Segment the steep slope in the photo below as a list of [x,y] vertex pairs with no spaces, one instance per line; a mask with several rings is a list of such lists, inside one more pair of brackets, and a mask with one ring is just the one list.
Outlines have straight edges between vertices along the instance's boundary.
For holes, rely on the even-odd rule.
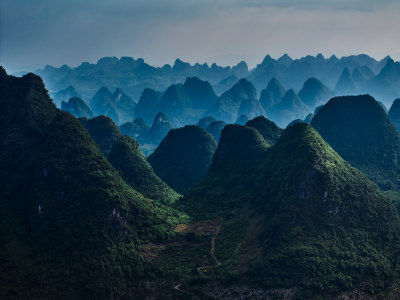
[[74,116],[78,118],[80,117],[93,118],[93,113],[90,109],[88,105],[81,99],[76,97],[72,98],[71,97],[68,101],[68,102],[61,101],[61,110],[68,112]]
[[172,215],[177,215],[170,209],[145,198],[124,183],[117,173],[100,152],[95,143],[81,124],[70,114],[57,110],[49,97],[40,78],[32,73],[20,78],[6,76],[4,70],[0,69],[0,106],[2,113],[0,120],[0,231],[1,236],[0,259],[0,298],[9,299],[59,299],[98,298],[123,298],[128,296],[131,289],[135,287],[150,269],[147,264],[138,254],[141,243],[161,241],[172,235],[175,226]]
[[98,116],[102,115],[110,117],[116,124],[120,123],[118,112],[116,107],[112,100],[113,98],[113,94],[105,87],[101,87],[96,93],[93,97],[90,103],[91,108],[93,112],[96,116]]
[[93,112],[96,116],[103,115],[108,116],[112,118],[116,124],[124,123],[133,119],[134,111],[136,104],[133,100],[129,97],[118,87],[113,94],[105,87],[103,87],[94,95],[91,101],[91,108]]
[[264,108],[267,113],[268,113],[271,108],[280,103],[286,92],[286,91],[282,86],[280,82],[275,78],[272,78],[269,82],[266,88],[261,91],[260,98],[260,102]]
[[313,78],[309,78],[304,84],[298,95],[306,105],[313,109],[318,106],[325,104],[328,100],[334,96],[333,92],[326,87],[322,82],[317,79]]
[[158,111],[162,111],[170,117],[172,124],[178,126],[193,123],[199,119],[204,113],[215,101],[217,97],[214,92],[210,84],[195,77],[188,77],[184,84],[175,84],[170,86],[163,95],[158,106]]
[[243,114],[236,120],[235,124],[241,125],[245,125],[250,119],[246,114]]
[[250,82],[245,79],[241,79],[229,90],[223,93],[217,100],[211,108],[207,111],[206,115],[210,115],[216,118],[216,119],[231,123],[235,122],[238,116],[238,111],[241,104],[243,100],[247,100],[249,98],[256,98],[257,94],[254,86]]
[[240,78],[234,75],[232,75],[220,81],[217,85],[213,85],[213,87],[217,95],[221,95],[224,92],[228,90],[233,87],[233,85],[237,83],[238,82]]
[[65,102],[69,100],[71,98],[77,97],[78,98],[82,98],[82,95],[72,86],[70,86],[66,88],[57,92],[54,96],[53,102],[58,106],[56,107],[60,107],[62,102],[65,101]]
[[139,118],[136,118],[133,122],[129,122],[122,124],[119,128],[122,134],[127,135],[132,137],[140,143],[140,141],[150,128],[143,119]]
[[215,121],[217,121],[214,117],[210,116],[206,116],[208,117],[201,118],[196,125],[204,129],[206,129],[209,124]]
[[121,133],[118,127],[111,118],[104,116],[99,116],[92,119],[83,118],[79,118],[79,120],[89,133],[99,147],[106,158],[108,154],[116,141],[121,137]]
[[175,126],[180,126],[182,121],[181,118],[186,114],[192,114],[189,112],[190,104],[190,100],[188,96],[183,88],[183,84],[176,84],[169,86],[163,95],[157,108],[159,112],[161,111],[170,117],[171,123]]
[[356,87],[354,82],[351,76],[348,68],[344,68],[342,73],[336,85],[334,90],[335,94],[340,96],[343,95],[351,95],[355,93],[356,91]]
[[206,129],[207,132],[212,135],[217,142],[218,143],[219,141],[221,132],[227,123],[223,121],[214,121],[209,124]]
[[249,71],[247,63],[244,61],[242,61],[237,64],[237,65],[232,67],[231,72],[235,75],[240,78],[246,77],[247,76]]
[[304,119],[312,109],[305,105],[296,93],[291,89],[286,92],[286,93],[279,104],[278,104],[271,109],[269,115],[270,119],[272,120],[280,126],[284,127],[292,121],[296,119]]
[[[257,65],[255,69],[251,72],[247,78],[254,84],[258,91],[262,90],[272,78],[280,77],[288,68],[286,65],[278,62],[269,55],[266,56],[261,63]],[[295,64],[293,62],[291,65]]]
[[157,108],[161,99],[162,95],[161,93],[152,89],[147,88],[145,89],[144,89],[139,101],[134,110],[134,114],[136,118],[141,118],[145,120],[149,125],[153,121],[155,116],[158,112]]
[[209,82],[201,80],[196,77],[188,77],[183,85],[183,88],[188,96],[190,100],[191,107],[195,109],[209,109],[213,105],[217,98]]
[[184,127],[170,130],[168,134],[154,152],[147,158],[157,175],[169,185],[177,191],[181,193],[186,193],[189,189],[200,181],[207,171],[210,164],[217,145],[213,137],[201,128],[193,125],[188,125]]
[[249,98],[244,100],[243,100],[240,105],[238,112],[238,118],[242,115],[247,115],[250,119],[260,116],[265,116],[266,114],[264,109],[261,104],[259,100],[255,98]]
[[400,99],[395,99],[390,109],[388,115],[389,118],[395,127],[398,133],[400,134]]
[[374,76],[373,72],[367,67],[366,68],[362,68],[356,67],[351,74],[351,76],[353,80],[356,85],[361,85],[365,83],[366,81]]
[[400,171],[398,157],[400,157],[400,138],[395,128],[380,105],[375,99],[368,95],[363,95],[359,96],[350,96],[336,97],[332,99],[317,112],[312,121],[311,124],[332,147],[336,151],[346,160],[355,167],[359,168],[363,172],[383,189],[391,189],[400,187]]
[[312,118],[313,120],[314,115],[313,113],[309,113],[305,119],[304,120],[305,123],[310,124],[311,124]]
[[280,57],[277,61],[278,63],[288,66],[293,62],[293,60],[289,55],[285,53],[285,54]]
[[283,131],[283,129],[279,128],[275,123],[262,116],[260,116],[249,121],[245,124],[246,126],[255,128],[262,136],[267,143],[267,144],[271,145],[275,144],[281,135]]
[[276,144],[269,148],[253,128],[229,125],[224,128],[213,163],[204,179],[182,201],[188,211],[200,219],[223,218],[223,226],[218,235],[214,253],[222,263],[215,270],[209,269],[207,275],[217,280],[223,274],[232,276],[232,281],[237,285],[250,282],[265,288],[283,288],[294,291],[296,299],[317,299],[328,298],[353,287],[361,285],[369,291],[376,292],[392,282],[395,276],[400,244],[400,221],[392,205],[367,178],[342,159],[319,135],[312,127],[304,123],[298,123],[286,129]]
[[365,89],[367,92],[372,94],[379,99],[389,106],[392,100],[400,97],[400,87],[399,89],[400,81],[400,62],[395,62],[389,58],[384,66],[377,75],[369,80],[365,85]]
[[143,195],[152,199],[171,203],[175,201],[179,198],[179,194],[174,191],[156,175],[154,173],[152,168],[146,159],[139,147],[139,145],[132,137],[124,135],[116,142],[108,155],[107,159],[120,174],[121,176],[130,186]]
[[146,143],[152,144],[157,146],[164,138],[170,130],[172,127],[171,123],[167,115],[161,112],[159,112],[154,119],[154,120],[151,127],[145,134],[144,139]]

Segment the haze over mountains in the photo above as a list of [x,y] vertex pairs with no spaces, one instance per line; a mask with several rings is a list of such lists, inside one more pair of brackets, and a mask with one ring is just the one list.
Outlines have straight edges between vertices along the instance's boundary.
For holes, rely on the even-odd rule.
[[[304,120],[309,115],[308,122],[317,107],[324,104],[333,96],[365,94],[370,94],[389,108],[394,99],[400,97],[400,64],[387,57],[379,61],[366,55],[356,55],[338,58],[334,55],[327,59],[321,55],[292,59],[286,54],[278,59],[274,59],[268,55],[254,68],[250,70],[244,61],[233,67],[222,67],[215,64],[190,64],[177,59],[173,66],[154,67],[146,63],[143,59],[104,57],[95,64],[83,63],[74,69],[65,65],[58,68],[47,66],[42,70],[35,71],[44,79],[46,85],[58,106],[74,97],[82,98],[88,107],[76,101],[68,107],[64,103],[63,108],[78,117],[91,115],[89,107],[94,116],[103,115],[110,116],[119,127],[138,118],[143,119],[147,126],[151,126],[158,113],[163,113],[174,128],[197,123],[201,119],[209,116],[226,123],[243,123],[258,116],[265,116],[283,128],[294,120]],[[146,154],[151,153],[161,140],[152,138],[142,133],[141,138],[135,137]]]
[[[130,298],[185,299],[189,296],[205,298],[284,299],[384,299],[398,299],[400,239],[400,177],[400,137],[395,125],[399,108],[396,100],[388,115],[379,102],[369,95],[331,97],[333,91],[316,78],[307,79],[298,94],[294,89],[287,89],[274,77],[266,84],[260,101],[255,87],[248,79],[241,79],[220,96],[216,96],[210,84],[198,78],[187,78],[184,84],[171,85],[170,92],[162,94],[147,89],[144,93],[151,105],[139,108],[144,115],[119,125],[107,114],[112,108],[119,118],[139,107],[121,90],[99,89],[93,102],[104,113],[92,118],[80,115],[92,111],[82,99],[75,97],[62,104],[65,112],[55,108],[39,76],[28,74],[20,78],[7,75],[0,67],[0,200],[0,262],[0,298]],[[156,112],[162,101],[178,108],[171,118],[162,111]],[[182,115],[199,125],[179,126]],[[148,111],[156,113],[150,127],[144,119]],[[278,124],[268,119],[268,113],[281,115]],[[278,126],[282,119],[292,123],[285,130]],[[307,112],[315,112],[315,116],[307,116],[311,126],[302,121]],[[280,62],[290,64],[289,58],[283,57]],[[259,112],[254,118],[250,112]]]
[[[210,66],[198,63],[191,65],[178,59],[172,66],[167,64],[162,67],[150,66],[141,59],[134,59],[130,57],[123,57],[119,59],[115,57],[105,57],[99,60],[96,64],[84,63],[74,68],[65,65],[58,68],[47,66],[43,69],[35,71],[38,75],[42,76],[46,85],[52,93],[72,86],[87,99],[91,98],[97,90],[104,86],[111,90],[122,88],[136,103],[145,87],[164,92],[171,84],[184,83],[187,77],[197,77],[202,80],[210,82],[219,95],[228,89],[241,78],[246,78],[253,83],[259,93],[264,89],[270,80],[275,77],[281,82],[286,89],[293,89],[298,92],[306,80],[313,77],[319,80],[331,90],[335,89],[346,68],[350,72],[344,79],[353,81],[358,92],[369,93],[378,98],[383,97],[391,99],[379,99],[385,101],[393,101],[393,95],[399,94],[397,83],[399,76],[399,69],[398,64],[388,57],[378,61],[366,55],[356,55],[339,58],[333,55],[329,58],[325,58],[320,54],[316,56],[308,56],[297,59],[291,59],[288,55],[284,55],[278,59],[274,59],[267,55],[262,62],[254,68],[249,70],[245,62],[240,62],[237,66],[229,67],[221,67],[214,63]],[[383,84],[390,90],[384,92],[379,90],[377,86]]]

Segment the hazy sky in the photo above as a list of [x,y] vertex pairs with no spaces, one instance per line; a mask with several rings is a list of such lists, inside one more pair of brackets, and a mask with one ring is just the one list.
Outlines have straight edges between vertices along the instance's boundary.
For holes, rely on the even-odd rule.
[[6,71],[33,70],[48,64],[58,66],[65,64],[76,66],[84,61],[95,62],[103,56],[123,56],[142,57],[149,63],[155,65],[172,64],[177,57],[190,62],[216,62],[221,65],[232,65],[244,59],[251,66],[261,62],[267,53],[276,58],[287,52],[293,58],[321,53],[326,56],[334,54],[338,56],[365,53],[379,59],[389,54],[396,60],[400,60],[400,27],[398,20],[400,9],[400,1],[396,0],[254,0],[0,0],[0,64],[6,67]]

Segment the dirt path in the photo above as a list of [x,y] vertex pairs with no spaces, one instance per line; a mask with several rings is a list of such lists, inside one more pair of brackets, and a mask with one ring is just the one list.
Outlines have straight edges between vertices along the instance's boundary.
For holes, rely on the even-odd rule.
[[216,264],[217,265],[211,266],[202,266],[197,268],[198,273],[202,276],[206,278],[208,278],[208,276],[203,273],[207,271],[206,269],[208,268],[215,267],[221,265],[221,263],[215,255],[214,253],[215,247],[215,240],[220,231],[222,224],[222,219],[220,223],[221,224],[219,224],[213,237],[212,236],[211,244],[211,248],[210,253]]
[[[217,227],[213,237],[212,236],[210,253],[215,262],[215,265],[211,266],[202,266],[197,268],[198,273],[202,276],[206,278],[208,278],[209,277],[203,273],[207,271],[206,269],[214,267],[221,265],[221,263],[215,255],[214,253],[215,247],[215,240],[220,231],[222,224],[222,220],[221,218],[219,224]],[[176,290],[186,294],[190,294],[190,293],[182,289],[181,290],[182,283],[180,283],[173,287]]]
[[179,284],[175,286],[174,285],[174,289],[179,291],[183,293],[188,293],[186,291],[181,289],[180,286],[181,288],[182,284],[183,283]]

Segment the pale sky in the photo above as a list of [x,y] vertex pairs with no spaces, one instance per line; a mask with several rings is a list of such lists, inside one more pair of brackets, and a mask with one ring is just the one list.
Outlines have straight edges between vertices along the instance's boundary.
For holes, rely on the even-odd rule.
[[244,59],[252,68],[268,54],[276,59],[286,52],[294,58],[321,53],[326,57],[331,55],[344,56],[364,53],[379,59],[389,55],[396,60],[400,60],[400,26],[397,19],[400,14],[400,1],[396,0],[291,0],[113,0],[0,0],[0,63],[9,73],[23,70],[32,71],[48,64],[56,66],[67,64],[74,67],[85,61],[93,63],[103,56],[123,56],[140,57],[152,65],[161,66],[167,63],[172,64],[176,58],[193,63],[216,63],[220,65],[234,65]]

